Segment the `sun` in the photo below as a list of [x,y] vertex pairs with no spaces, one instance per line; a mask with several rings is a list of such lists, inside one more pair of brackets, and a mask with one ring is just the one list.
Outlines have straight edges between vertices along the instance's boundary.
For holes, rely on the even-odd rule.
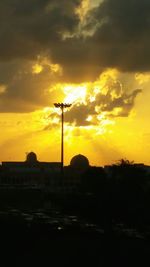
[[74,103],[78,102],[80,103],[84,103],[86,102],[87,90],[87,84],[83,84],[79,85],[69,84],[71,85],[64,85],[63,90],[65,95],[64,102],[69,103]]

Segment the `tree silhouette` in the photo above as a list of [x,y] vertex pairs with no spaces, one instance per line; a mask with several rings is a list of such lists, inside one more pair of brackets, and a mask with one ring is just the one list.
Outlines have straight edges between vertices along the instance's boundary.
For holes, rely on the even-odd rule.
[[120,166],[133,165],[134,163],[134,161],[130,161],[127,159],[123,159],[123,158],[119,160],[115,163],[117,164],[112,164],[115,165]]

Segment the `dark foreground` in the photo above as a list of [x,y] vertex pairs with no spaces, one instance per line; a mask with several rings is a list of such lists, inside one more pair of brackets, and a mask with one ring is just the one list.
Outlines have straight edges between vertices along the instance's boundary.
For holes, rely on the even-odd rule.
[[149,259],[150,251],[149,244],[142,242],[138,240],[131,240],[111,238],[105,239],[103,237],[99,237],[87,235],[85,236],[81,234],[54,235],[42,234],[38,232],[30,233],[30,236],[23,233],[19,233],[16,238],[16,233],[14,232],[9,238],[4,237],[1,239],[3,247],[1,250],[1,266],[71,266],[107,266],[105,265],[114,266],[127,266],[131,265],[134,266],[139,263],[142,266],[146,266],[143,261],[149,263]]
[[141,266],[150,266],[150,242],[149,238],[143,236],[124,233],[119,231],[107,233],[101,229],[94,225],[79,221],[76,216],[69,216],[60,214],[56,212],[56,214],[48,212],[36,211],[31,211],[28,213],[23,210],[21,214],[18,210],[12,210],[8,212],[0,212],[0,243],[1,247],[0,252],[0,267],[9,266],[73,266],[136,266],[138,263]]

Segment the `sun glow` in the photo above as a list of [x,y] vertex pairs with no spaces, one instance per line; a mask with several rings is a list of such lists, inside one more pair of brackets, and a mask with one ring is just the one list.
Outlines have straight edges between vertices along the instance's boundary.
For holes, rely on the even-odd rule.
[[[122,109],[121,107],[118,107],[118,102],[117,98],[122,97],[122,86],[118,78],[118,73],[116,70],[108,69],[100,75],[96,81],[92,82],[88,82],[77,84],[66,84],[62,83],[55,86],[59,91],[63,92],[63,98],[57,101],[60,102],[68,103],[72,104],[71,108],[63,110],[66,114],[65,119],[65,123],[70,127],[78,127],[83,126],[84,130],[89,130],[89,128],[93,127],[97,133],[97,126],[102,129],[103,133],[107,131],[108,125],[113,127],[114,122],[116,117],[121,113]],[[59,122],[56,118],[62,111],[54,108],[54,115],[52,115],[51,120],[52,120],[59,124]],[[124,103],[129,99],[123,99]],[[117,107],[115,104],[115,99]]]
[[[10,132],[9,126],[8,128],[10,137],[17,135],[17,138],[19,145],[22,141],[23,137],[25,141],[21,151],[18,149],[17,153],[21,157],[25,151],[34,150],[39,154],[41,158],[50,160],[59,159],[60,151],[61,112],[61,110],[54,107],[53,103],[58,102],[70,103],[72,106],[64,110],[64,131],[65,153],[65,162],[69,162],[70,158],[76,153],[81,153],[85,154],[90,158],[91,156],[96,163],[99,156],[99,151],[104,150],[102,151],[108,150],[107,157],[104,154],[104,161],[108,159],[110,143],[117,147],[117,152],[114,150],[110,156],[110,160],[114,158],[113,154],[121,153],[121,156],[124,152],[122,148],[126,147],[126,151],[128,151],[127,143],[126,139],[122,137],[124,133],[122,123],[123,119],[119,115],[127,117],[126,122],[131,125],[130,128],[138,127],[133,122],[136,118],[136,113],[133,119],[133,107],[130,109],[132,105],[132,94],[128,93],[125,94],[117,72],[111,70],[107,70],[98,77],[98,79],[93,82],[87,82],[78,84],[70,83],[56,83],[47,89],[51,103],[44,108],[28,114],[20,115],[20,117],[16,117],[16,126],[10,129],[16,129],[15,133]],[[15,150],[14,139],[9,141],[12,146],[12,154]],[[128,138],[132,139],[132,130]],[[5,146],[5,134],[2,138]],[[103,162],[102,157],[99,161]],[[48,154],[51,150],[51,155]]]
[[86,102],[87,89],[87,85],[86,84],[82,84],[77,86],[75,85],[65,85],[63,89],[66,96],[64,100],[64,102],[69,103],[73,103],[77,102],[84,103]]
[[[116,70],[107,70],[99,76],[98,79],[92,82],[76,83],[54,83],[48,87],[46,96],[51,101],[45,104],[45,108],[36,110],[30,113],[11,114],[4,114],[0,116],[0,125],[5,131],[1,133],[1,149],[2,153],[1,160],[6,160],[11,159],[16,160],[20,159],[24,160],[25,151],[34,151],[37,153],[39,160],[52,161],[59,161],[61,137],[60,139],[61,127],[61,110],[54,107],[53,103],[58,102],[70,103],[72,106],[64,110],[64,133],[65,155],[65,164],[68,164],[72,156],[79,153],[84,154],[92,161],[91,164],[105,164],[114,160],[124,157],[140,161],[143,154],[145,158],[149,157],[149,150],[145,151],[145,141],[150,148],[149,139],[149,132],[147,131],[149,108],[149,104],[146,108],[145,103],[149,96],[149,90],[146,91],[142,106],[140,105],[141,98],[138,98],[135,103],[135,93],[134,88],[139,88],[138,84],[145,82],[149,88],[149,76],[136,76],[134,82],[136,82],[129,92],[121,84],[122,78]],[[37,64],[32,70],[37,74],[40,72],[40,68]],[[8,89],[2,86],[0,89],[0,94],[4,94]],[[146,117],[144,122],[142,113]],[[139,150],[138,154],[133,152]],[[133,148],[131,152],[131,142]]]

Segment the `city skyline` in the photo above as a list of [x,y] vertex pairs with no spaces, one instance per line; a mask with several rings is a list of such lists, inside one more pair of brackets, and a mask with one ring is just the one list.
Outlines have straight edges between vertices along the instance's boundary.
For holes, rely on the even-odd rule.
[[104,0],[83,0],[59,1],[55,0],[21,1],[2,0],[0,6],[2,21],[0,31],[1,40],[0,47],[0,124],[1,128],[0,143],[0,161],[23,161],[27,152],[32,151],[36,152],[40,161],[60,161],[61,127],[61,115],[59,110],[53,107],[53,103],[69,103],[73,105],[64,111],[64,164],[68,165],[72,157],[77,154],[83,154],[89,159],[91,165],[99,166],[111,164],[122,158],[150,165],[149,151],[150,147],[150,128],[149,124],[150,108],[150,78],[149,45],[150,41],[149,28],[150,3],[146,0],[142,1]]

